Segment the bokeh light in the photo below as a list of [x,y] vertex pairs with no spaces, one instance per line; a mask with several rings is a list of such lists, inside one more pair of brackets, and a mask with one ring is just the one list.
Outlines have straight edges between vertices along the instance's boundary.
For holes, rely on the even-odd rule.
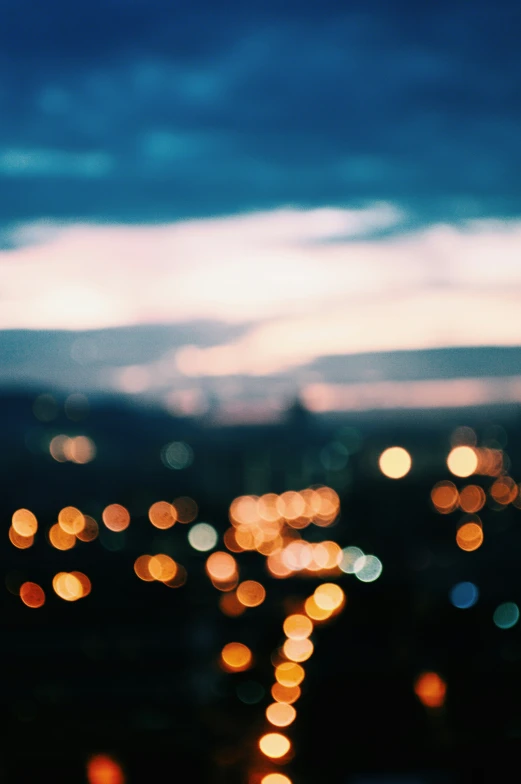
[[266,707],[266,717],[269,722],[275,726],[280,727],[285,727],[290,725],[294,720],[296,716],[296,711],[294,707],[288,703],[275,702]]
[[303,662],[310,658],[313,652],[314,648],[313,644],[309,638],[299,640],[289,639],[284,642],[283,647],[283,652],[288,660],[296,662]]
[[125,778],[122,768],[114,759],[107,755],[103,754],[98,754],[91,757],[87,763],[87,776],[88,784],[125,784]]
[[45,602],[45,594],[41,586],[33,582],[24,582],[20,588],[20,598],[25,605],[31,608],[40,608]]
[[218,534],[215,528],[210,524],[202,522],[196,524],[189,529],[188,540],[191,546],[196,550],[200,552],[206,552],[214,548],[218,541]]
[[462,550],[470,552],[478,549],[482,545],[484,538],[482,527],[478,522],[467,522],[459,527],[456,536],[456,540],[457,544]]
[[507,602],[498,606],[494,612],[493,617],[493,621],[496,626],[501,629],[509,629],[516,625],[520,616],[519,606],[513,602]]
[[478,458],[476,450],[470,446],[457,446],[450,451],[447,460],[447,465],[451,473],[458,477],[464,478],[474,474],[478,467]]
[[153,526],[159,529],[164,530],[171,528],[177,522],[177,513],[175,507],[171,504],[165,501],[158,501],[150,506],[148,513],[149,519]]
[[300,685],[305,676],[305,671],[299,664],[291,662],[284,662],[275,667],[275,677],[278,683],[279,683],[283,686],[292,687]]
[[445,701],[446,693],[447,689],[445,681],[435,672],[424,672],[416,680],[414,686],[415,693],[423,704],[427,707],[432,708],[437,708],[442,707]]
[[458,491],[453,482],[445,480],[437,483],[431,490],[431,500],[434,507],[439,514],[448,514],[454,511],[458,506],[459,496]]
[[363,555],[355,562],[354,569],[354,573],[359,580],[366,583],[373,582],[380,577],[383,569],[381,561],[375,555]]
[[263,777],[260,784],[292,784],[291,779],[287,776],[283,774],[277,773],[270,773]]
[[318,586],[313,594],[316,604],[320,609],[328,611],[333,611],[338,609],[344,601],[345,597],[343,590],[336,583],[325,583]]
[[252,580],[248,580],[239,584],[236,591],[238,601],[246,607],[254,608],[258,606],[264,602],[267,593],[261,583]]
[[64,551],[72,549],[76,544],[76,536],[72,534],[65,532],[61,526],[56,522],[49,530],[48,535],[50,544],[56,549]]
[[283,624],[283,630],[287,637],[294,640],[303,640],[310,636],[313,630],[313,624],[308,616],[301,614],[292,614],[286,618]]
[[252,654],[250,649],[244,644],[236,642],[231,642],[224,646],[221,652],[221,665],[227,672],[239,672],[249,669],[252,663]]
[[103,511],[102,515],[102,519],[106,527],[113,532],[120,532],[128,528],[130,521],[130,515],[127,509],[122,504],[109,504]]
[[80,510],[73,506],[69,506],[60,510],[58,517],[58,524],[65,533],[70,535],[77,536],[82,531],[85,526],[85,520],[84,516]]
[[291,743],[287,737],[279,733],[268,733],[259,739],[259,747],[263,754],[264,754],[268,757],[276,759],[283,757],[288,753],[291,747]]
[[288,704],[292,704],[298,700],[301,694],[300,686],[297,685],[293,686],[286,686],[278,682],[277,682],[272,685],[271,692],[272,697],[275,701]]
[[477,587],[471,582],[460,582],[453,587],[450,592],[450,600],[454,607],[462,609],[467,609],[475,605],[479,597],[479,592]]
[[390,479],[398,479],[402,478],[408,474],[412,465],[412,460],[410,454],[403,447],[396,446],[388,448],[381,453],[378,461],[381,472]]
[[12,516],[12,526],[15,532],[20,536],[26,538],[33,536],[37,532],[38,526],[37,518],[30,510],[21,508],[15,511]]

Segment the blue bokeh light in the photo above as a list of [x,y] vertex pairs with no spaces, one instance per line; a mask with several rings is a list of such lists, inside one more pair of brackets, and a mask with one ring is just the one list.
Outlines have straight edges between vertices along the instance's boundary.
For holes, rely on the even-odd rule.
[[450,592],[450,602],[456,607],[460,609],[467,609],[475,605],[479,597],[478,587],[471,582],[462,582],[454,585]]

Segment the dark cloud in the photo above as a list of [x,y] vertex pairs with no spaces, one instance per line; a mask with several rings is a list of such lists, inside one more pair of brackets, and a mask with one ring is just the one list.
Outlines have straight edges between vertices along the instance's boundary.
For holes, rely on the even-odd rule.
[[520,214],[521,198],[515,173],[521,162],[518,132],[521,119],[521,53],[517,38],[521,9],[515,2],[439,2],[435,6],[406,2],[351,2],[300,2],[231,3],[100,0],[70,4],[11,0],[5,4],[0,33],[0,204],[4,223],[42,218],[140,221],[167,220],[194,215],[220,214],[292,203],[307,206],[389,200],[406,207],[417,221]]

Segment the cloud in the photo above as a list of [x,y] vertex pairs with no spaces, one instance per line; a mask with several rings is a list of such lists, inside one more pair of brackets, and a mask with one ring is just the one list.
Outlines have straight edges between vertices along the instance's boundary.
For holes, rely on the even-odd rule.
[[189,376],[259,375],[277,373],[309,364],[321,356],[450,346],[521,345],[521,266],[521,222],[471,222],[460,228],[441,225],[414,232],[379,237],[378,232],[404,222],[407,218],[389,205],[378,204],[364,210],[317,209],[311,210],[290,209],[161,225],[116,226],[76,225],[48,228],[39,224],[16,228],[14,236],[22,246],[0,253],[1,329],[87,329],[146,324],[187,324],[211,320],[237,329],[203,346],[188,326],[179,353],[160,358],[162,373],[166,364]]

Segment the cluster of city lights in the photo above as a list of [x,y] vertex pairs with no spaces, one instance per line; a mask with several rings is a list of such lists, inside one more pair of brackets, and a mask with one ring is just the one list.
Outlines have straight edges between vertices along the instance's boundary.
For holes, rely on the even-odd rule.
[[[334,539],[307,541],[305,531],[321,536],[317,529],[330,529],[339,518],[341,502],[335,489],[317,485],[303,490],[240,496],[229,505],[229,525],[222,535],[222,547],[217,529],[208,522],[197,522],[198,504],[187,496],[154,502],[147,511],[150,524],[158,530],[171,530],[176,524],[187,525],[187,541],[197,553],[206,553],[203,572],[219,594],[218,607],[223,614],[234,619],[262,605],[268,596],[265,586],[257,580],[241,579],[240,553],[255,552],[264,557],[267,575],[275,580],[296,577],[321,580],[312,593],[292,606],[282,622],[283,640],[272,653],[273,679],[270,704],[265,708],[266,729],[257,741],[257,754],[248,784],[293,784],[288,774],[277,769],[293,760],[295,750],[290,734],[297,715],[296,706],[306,673],[303,665],[314,653],[313,637],[318,627],[339,615],[346,605],[346,595],[336,580],[351,576],[366,584],[376,581],[384,569],[379,558],[353,545],[342,548]],[[431,507],[440,515],[460,514],[455,534],[456,546],[466,553],[478,550],[485,541],[480,513],[486,506],[497,513],[511,505],[521,509],[521,487],[508,473],[510,461],[502,446],[495,443],[478,446],[476,435],[470,428],[457,428],[445,464],[454,479],[441,479],[430,491]],[[46,532],[49,545],[58,550],[70,550],[80,542],[91,542],[97,538],[101,527],[94,518],[69,505],[58,512],[57,519]],[[139,554],[134,563],[134,573],[142,582],[158,582],[173,589],[186,584],[187,569],[165,553]],[[86,436],[54,436],[49,449],[55,460],[85,463],[95,456],[94,444]],[[437,672],[420,672],[413,685],[414,692],[426,709],[440,710],[446,701],[447,684]],[[92,582],[81,571],[58,572],[52,579],[52,590],[61,600],[73,602],[90,595]],[[32,547],[39,528],[37,517],[28,509],[17,509],[13,515],[8,537],[15,548],[22,550]],[[223,671],[232,675],[255,667],[255,654],[245,643],[233,640],[221,649],[218,662]],[[412,456],[402,446],[390,446],[378,456],[379,471],[390,480],[406,478],[412,467]],[[105,754],[90,758],[87,768],[88,784],[124,784],[125,778],[120,764]],[[100,522],[113,533],[125,532],[132,520],[128,508],[114,502],[103,509]],[[479,590],[472,582],[460,582],[452,588],[448,597],[455,608],[468,610],[478,602]],[[181,468],[192,462],[192,451],[182,442],[172,442],[164,447],[160,457],[168,468]],[[519,606],[508,600],[495,609],[492,620],[499,629],[509,629],[520,620]],[[19,589],[20,600],[29,608],[43,607],[46,597],[43,587],[34,582],[24,582]],[[50,402],[39,401],[43,412]]]

